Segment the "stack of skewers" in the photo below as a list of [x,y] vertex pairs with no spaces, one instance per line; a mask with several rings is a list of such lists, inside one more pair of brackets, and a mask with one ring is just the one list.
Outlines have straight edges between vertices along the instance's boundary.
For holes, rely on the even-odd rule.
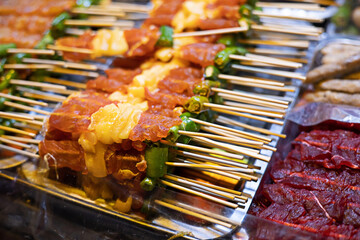
[[[211,4],[205,1],[171,1],[171,5],[156,0],[153,10],[132,5],[101,5],[71,9],[71,13],[86,14],[87,20],[80,19],[72,20],[69,14],[61,14],[53,20],[53,25],[35,49],[18,49],[13,45],[4,45],[5,52],[16,57],[6,56],[2,66],[4,70],[2,94],[4,107],[11,109],[0,113],[0,117],[17,121],[7,126],[0,126],[6,132],[1,137],[1,148],[37,159],[35,172],[47,170],[47,178],[80,188],[87,199],[104,199],[107,207],[120,212],[138,211],[145,206],[144,201],[158,185],[175,189],[209,200],[230,208],[247,207],[248,195],[232,189],[241,181],[257,181],[265,168],[252,164],[260,161],[269,162],[269,152],[277,150],[270,144],[274,137],[286,137],[280,133],[239,121],[233,116],[252,120],[259,125],[270,124],[283,125],[283,118],[292,99],[254,92],[231,90],[232,85],[266,90],[271,93],[296,91],[290,81],[284,82],[278,78],[305,80],[304,76],[292,70],[302,67],[301,58],[294,61],[288,55],[303,56],[304,52],[251,47],[243,48],[238,44],[261,45],[281,45],[285,47],[306,48],[309,40],[320,35],[322,30],[311,26],[295,26],[289,30],[285,25],[259,24],[258,17],[265,17],[253,2],[230,1],[226,4]],[[160,197],[154,203],[229,228],[239,223],[228,220],[219,214],[206,213],[198,205],[192,206]],[[133,26],[133,22],[117,20],[126,17],[119,9],[134,13],[150,14],[141,29],[126,29]],[[125,29],[104,29],[90,30],[70,29],[65,26],[121,27]],[[114,57],[113,67],[105,70],[105,76],[99,69],[103,68],[104,57]],[[253,39],[242,35],[250,29],[265,39]],[[26,137],[34,138],[44,123],[44,138],[41,142]],[[78,82],[73,75],[93,78],[85,83]],[[61,37],[66,33],[81,34],[76,37]],[[14,44],[23,47],[35,47],[36,39],[29,45]],[[281,42],[276,39],[288,33],[288,39]],[[53,74],[65,74],[69,79],[60,79]],[[26,169],[30,169],[32,163],[26,163],[23,170],[32,176]],[[54,110],[50,109],[53,103],[62,103]],[[253,73],[260,73],[267,77],[258,78]],[[39,144],[39,156],[34,146],[30,144]],[[29,177],[30,182],[40,183],[35,179]],[[67,176],[71,176],[74,182],[69,183]],[[286,57],[274,59],[274,55]],[[18,53],[35,54],[30,56]],[[13,136],[11,132],[22,135]],[[91,60],[86,63],[78,61]]]

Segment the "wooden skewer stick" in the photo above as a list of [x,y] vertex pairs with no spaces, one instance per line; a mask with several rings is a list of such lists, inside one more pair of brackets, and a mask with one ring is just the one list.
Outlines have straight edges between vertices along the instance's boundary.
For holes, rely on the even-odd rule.
[[251,53],[267,55],[273,55],[286,56],[290,56],[295,57],[293,56],[305,57],[307,56],[307,52],[305,51],[287,51],[275,49],[261,48],[246,48],[247,51]]
[[282,87],[285,85],[284,83],[272,80],[269,80],[252,78],[237,76],[230,75],[224,74],[219,74],[218,77],[222,79],[229,80],[231,80],[235,82],[239,81],[240,82],[245,82],[261,84],[276,86]]
[[0,129],[6,131],[12,132],[24,135],[32,137],[35,137],[36,135],[36,134],[21,130],[9,127],[3,126],[0,125]]
[[268,45],[273,46],[290,47],[297,48],[306,49],[309,47],[310,43],[309,41],[301,40],[270,40],[252,39],[242,39],[238,40],[238,42],[243,44],[258,45]]
[[10,54],[17,53],[22,53],[31,54],[48,55],[54,55],[55,53],[55,51],[46,49],[35,49],[17,48],[12,48],[7,50],[7,53],[12,53]]
[[230,144],[217,142],[203,137],[195,137],[198,139],[206,143],[208,143],[215,146],[224,148],[228,150],[229,151],[245,155],[258,159],[268,162],[270,161],[270,157],[268,156],[266,156],[256,153],[253,152],[248,149],[238,147],[234,145]]
[[169,166],[180,167],[194,168],[209,169],[213,169],[223,171],[227,171],[242,172],[242,169],[234,167],[229,167],[219,166],[208,164],[198,164],[188,163],[170,162],[165,162],[165,164]]
[[248,29],[247,25],[242,27],[226,28],[221,29],[209,30],[200,31],[190,32],[177,33],[173,34],[173,38],[194,37],[199,36],[204,36],[220,34],[233,33],[242,32],[246,32]]
[[10,79],[10,84],[18,85],[23,86],[27,86],[38,87],[50,89],[59,89],[66,90],[66,87],[64,86],[52,84],[43,83],[39,82],[36,82],[24,80],[12,79],[11,81]]
[[182,213],[185,214],[205,220],[212,223],[221,225],[228,228],[231,228],[232,226],[231,224],[223,222],[214,218],[210,217],[200,213],[195,212],[191,210],[189,210],[173,205],[159,200],[155,200],[155,203],[164,207],[170,208],[171,209]]
[[293,3],[275,2],[258,2],[255,4],[259,7],[266,8],[289,8],[306,10],[311,11],[325,11],[325,8],[320,6],[319,4],[309,4]]
[[232,54],[229,57],[232,59],[243,61],[248,61],[264,63],[272,65],[285,67],[294,68],[301,68],[302,66],[302,64],[296,63],[289,61],[282,60],[277,58],[262,56],[260,55],[247,53],[245,56]]
[[26,119],[25,118],[24,116],[13,114],[8,114],[0,113],[0,118],[11,119],[22,122],[30,123],[31,124],[41,126],[43,125],[43,123],[39,121]]
[[250,137],[250,139],[257,139],[260,141],[262,141],[271,142],[271,138],[270,138],[263,136],[239,130],[223,126],[211,123],[197,119],[193,118],[190,118],[190,121],[191,120],[198,124],[213,127],[219,129],[225,130],[239,134],[242,136],[244,136],[246,138]]
[[5,64],[4,67],[4,69],[50,69],[54,67],[53,65],[45,64]]
[[274,13],[268,13],[261,11],[255,10],[254,9],[253,14],[259,16],[259,17],[274,18],[286,19],[297,20],[301,20],[310,22],[315,23],[322,23],[324,20],[324,18],[314,17],[308,16],[290,15],[286,15]]
[[264,107],[253,105],[245,104],[229,101],[224,101],[223,104],[229,106],[239,107],[244,108],[256,110],[259,110],[267,112],[274,113],[286,114],[286,110],[282,109],[276,109],[272,108]]
[[134,27],[135,23],[133,21],[123,20],[119,20],[115,22],[113,21],[101,21],[85,20],[71,19],[67,19],[69,20],[65,20],[65,25],[70,26],[81,26],[100,27],[125,27],[130,28]]
[[44,106],[44,107],[48,106],[48,104],[44,102],[41,102],[25,98],[11,95],[10,94],[0,93],[0,97],[1,97],[17,101],[19,101],[33,105]]
[[62,95],[58,95],[50,93],[43,92],[41,91],[28,88],[24,87],[16,87],[17,90],[23,92],[23,94],[25,97],[29,97],[43,100],[55,102],[62,102],[67,99],[63,96]]
[[0,142],[1,142],[14,145],[24,148],[30,149],[33,147],[27,144],[25,144],[12,140],[1,137],[0,138]]
[[281,109],[287,109],[288,107],[288,105],[278,104],[277,103],[267,102],[262,100],[252,99],[248,97],[237,96],[232,94],[223,93],[219,93],[218,95],[227,100],[231,100],[233,101],[245,103],[254,105],[272,108]]
[[244,147],[237,146],[237,148],[231,149],[230,149],[225,146],[221,145],[221,142],[214,141],[212,140],[214,143],[210,142],[210,140],[210,139],[207,139],[203,137],[192,137],[192,140],[196,142],[205,147],[214,148],[218,148],[229,152],[243,154],[238,151],[239,150],[243,150],[246,152],[251,152],[257,154],[261,152],[257,149],[248,148]]
[[252,87],[260,88],[277,91],[286,92],[294,92],[297,90],[293,87],[286,87],[288,86],[281,87],[268,85],[245,82],[237,81],[230,80],[230,83],[236,85]]
[[269,130],[257,127],[252,126],[244,123],[241,123],[239,122],[223,116],[218,116],[216,120],[217,121],[224,124],[228,124],[233,125],[258,132],[269,135],[277,136],[282,138],[286,138],[286,136],[285,134],[281,134],[269,131]]
[[292,34],[297,35],[314,36],[318,37],[321,35],[318,33],[306,31],[305,31],[302,29],[286,29],[281,27],[275,26],[257,25],[252,25],[252,29],[254,30],[263,31],[275,32]]
[[[165,175],[164,178],[168,180],[170,180],[177,183],[178,184],[186,185],[186,187],[195,187],[195,188],[204,190],[209,194],[215,194],[233,201],[235,201],[235,200],[237,196],[233,194],[225,192],[215,189],[202,185],[189,181],[185,178],[178,177],[173,175]],[[243,199],[242,202],[244,202]]]
[[242,97],[246,97],[255,99],[263,101],[271,102],[284,105],[288,105],[289,103],[289,102],[269,97],[264,97],[256,95],[249,93],[243,93],[241,92],[228,90],[220,88],[211,88],[212,91],[216,92],[229,94]]
[[44,80],[46,82],[52,83],[55,84],[68,86],[77,88],[82,89],[86,89],[86,84],[82,83],[75,82],[66,80],[58,79],[49,77],[45,77]]
[[90,6],[89,9],[104,9],[112,11],[135,12],[133,13],[147,13],[151,11],[151,8],[148,6],[140,4],[136,4],[119,2],[112,2],[111,4],[107,5]]
[[336,6],[338,6],[338,3],[336,1],[328,0],[291,0],[289,1],[302,2],[315,3],[323,5]]
[[57,93],[65,95],[70,95],[76,93],[77,93],[79,92],[74,90],[60,89],[49,89],[45,87],[43,87],[42,90],[48,91],[50,92]]
[[[262,26],[273,28],[273,27],[281,29],[285,29],[285,30],[290,28],[295,29],[300,31],[311,32],[309,33],[319,34],[323,33],[324,29],[320,27],[309,26],[303,25],[298,25],[294,26],[293,24],[283,23],[282,22],[275,24],[271,22],[264,22],[263,21]],[[265,33],[264,35],[268,37],[273,38],[273,34],[275,33]],[[305,36],[308,37],[310,36]],[[314,37],[313,35],[312,37]]]
[[81,14],[95,15],[110,16],[120,17],[124,17],[127,15],[123,12],[119,11],[115,12],[107,11],[103,9],[99,9],[95,8],[94,9],[82,8],[73,8],[71,11],[72,13]]
[[22,113],[24,112],[19,113],[21,112],[8,112],[12,114],[17,114],[23,116],[31,117],[33,119],[40,120],[44,121],[42,120],[46,119],[46,116],[36,114]]
[[[202,154],[190,152],[179,150],[177,150],[177,154],[181,156],[188,157],[189,157],[203,161],[210,162],[218,164],[226,165],[227,166],[233,166],[244,169],[248,167],[248,165],[242,164],[242,163],[226,159]],[[250,172],[253,172],[253,170],[250,170]]]
[[178,143],[172,143],[168,141],[162,140],[161,139],[161,143],[163,143],[163,144],[175,147],[179,147],[181,148],[188,149],[196,151],[203,152],[211,154],[214,154],[227,157],[236,159],[241,160],[243,159],[243,156],[226,152],[200,147],[195,146],[186,144]]
[[267,69],[257,68],[239,65],[235,64],[232,64],[232,68],[239,70],[246,71],[261,73],[278,76],[282,76],[282,77],[298,79],[304,81],[305,81],[306,77],[298,73],[291,72],[278,70]]
[[213,109],[223,109],[228,110],[245,113],[253,114],[257,115],[270,117],[283,119],[284,117],[284,115],[283,114],[275,113],[271,113],[259,110],[253,110],[244,108],[229,106],[218,104],[208,103],[204,103],[204,106]]
[[77,75],[96,78],[99,76],[99,73],[96,72],[84,71],[70,69],[58,67],[54,67],[54,68],[50,70],[51,72],[64,74]]
[[0,112],[0,117],[10,119],[21,120],[19,121],[24,120],[34,120],[34,117],[30,116],[26,116],[18,114],[16,114],[5,112]]
[[220,140],[221,141],[233,143],[241,145],[245,144],[249,145],[262,146],[263,144],[263,142],[249,140],[244,138],[238,138],[226,137],[213,134],[202,133],[198,132],[192,132],[179,130],[178,133],[182,135],[186,135],[191,137],[194,136],[206,137],[212,139]]
[[194,195],[202,197],[206,199],[220,204],[226,206],[233,208],[237,208],[238,206],[238,205],[221,199],[214,197],[210,195],[193,190],[168,181],[162,180],[160,180],[161,183],[168,186]]
[[44,59],[30,58],[24,58],[23,61],[25,63],[31,63],[46,64],[60,66],[66,68],[72,68],[86,70],[97,70],[97,66],[95,65],[79,63],[75,63],[63,61],[55,60]]
[[[65,33],[71,35],[75,35],[80,36],[84,34],[85,32],[85,30],[76,28],[72,28],[68,27],[67,29],[66,27]],[[92,31],[93,33],[96,31]]]
[[31,153],[27,151],[21,150],[11,147],[1,144],[0,145],[0,149],[2,149],[10,151],[23,155],[33,158],[38,159],[39,157],[39,155]]
[[208,187],[219,190],[221,191],[230,193],[237,196],[237,197],[246,201],[248,200],[248,197],[245,196],[244,197],[242,192],[227,188],[223,187],[213,184],[205,182],[193,180],[193,179],[183,177],[179,176],[176,176],[172,174],[168,174],[164,176],[173,176],[179,178],[184,179],[191,182]]
[[237,112],[226,110],[218,108],[212,108],[212,110],[218,112],[222,113],[236,116],[243,117],[260,121],[265,122],[266,122],[279,125],[283,125],[284,123],[283,121],[275,120],[267,118],[255,116],[253,115],[245,114]]
[[58,51],[71,52],[87,54],[94,54],[94,51],[90,49],[82,48],[69,47],[63,46],[47,45],[47,48],[53,50]]
[[22,137],[14,136],[3,135],[2,137],[6,139],[14,140],[15,141],[27,143],[38,144],[42,141],[31,138],[26,138]]
[[16,103],[6,101],[5,100],[4,105],[20,109],[24,110],[37,112],[37,113],[45,115],[50,115],[50,112],[39,109],[38,109],[31,107]]

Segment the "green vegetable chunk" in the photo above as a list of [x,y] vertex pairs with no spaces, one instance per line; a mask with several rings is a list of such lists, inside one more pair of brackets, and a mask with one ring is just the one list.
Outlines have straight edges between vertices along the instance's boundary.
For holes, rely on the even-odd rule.
[[206,108],[204,105],[204,103],[209,103],[209,101],[207,97],[201,96],[192,96],[194,97],[190,98],[184,106],[184,108],[188,111],[192,113],[196,113],[197,114],[205,110]]
[[47,45],[52,44],[54,41],[54,39],[51,34],[51,31],[48,31],[41,40],[35,47],[35,49],[46,49]]
[[233,46],[236,45],[236,40],[234,35],[226,35],[222,36],[218,41],[217,39],[217,43],[220,43],[225,45],[229,47],[229,46]]
[[161,26],[160,28],[160,32],[161,34],[156,44],[156,46],[161,47],[172,47],[173,45],[173,29],[171,27],[167,26]]
[[0,57],[3,57],[7,55],[7,50],[12,48],[16,48],[16,44],[12,43],[8,43],[10,44],[0,44]]
[[13,69],[9,70],[3,77],[2,81],[0,83],[0,91],[1,91],[5,89],[9,86],[10,82],[10,80],[15,78],[16,76],[16,71]]
[[148,147],[145,152],[145,159],[147,163],[147,177],[154,178],[158,178],[163,176],[165,175],[167,171],[167,167],[165,163],[168,159],[168,147],[163,147],[151,146],[153,147]]
[[216,56],[214,61],[216,66],[220,69],[224,69],[231,61],[230,56],[231,54],[244,55],[247,53],[247,50],[241,47],[228,47],[221,51],[216,55]]
[[66,27],[65,22],[66,20],[71,18],[70,14],[66,12],[63,12],[54,19],[51,25],[50,33],[52,38],[58,38],[64,36]]
[[179,132],[178,134],[179,126],[174,126],[170,128],[167,139],[168,140],[172,142],[176,142],[176,141],[180,136]]
[[155,188],[156,184],[156,179],[151,178],[147,177],[146,177],[141,181],[140,185],[143,190],[147,191],[151,191]]
[[199,84],[194,87],[193,92],[196,96],[197,95],[208,97],[210,94],[212,86],[213,87],[220,87],[220,82],[214,81],[207,80],[203,81]]
[[218,80],[218,76],[220,73],[219,69],[212,65],[206,67],[204,72],[205,78],[205,79],[210,80],[218,81],[216,80]]

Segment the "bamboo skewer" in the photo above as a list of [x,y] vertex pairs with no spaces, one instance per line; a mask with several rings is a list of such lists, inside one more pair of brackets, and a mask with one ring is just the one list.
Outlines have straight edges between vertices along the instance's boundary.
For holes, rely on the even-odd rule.
[[55,89],[66,90],[66,87],[64,86],[52,84],[43,83],[39,82],[36,82],[25,80],[12,79],[11,81],[10,79],[10,84],[18,85],[23,86],[28,86],[44,88],[51,89]]
[[50,112],[35,108],[20,104],[6,101],[5,100],[4,105],[6,105],[7,106],[16,108],[24,110],[37,112],[37,113],[45,115],[50,115]]
[[237,81],[241,82],[245,82],[261,84],[276,86],[282,87],[285,85],[284,83],[272,80],[269,80],[252,78],[237,76],[230,75],[224,74],[219,74],[218,76],[220,79],[231,80],[234,82],[238,82]]
[[336,1],[328,0],[289,0],[295,2],[300,2],[315,3],[323,5],[336,6],[338,6],[338,3]]
[[4,64],[4,69],[50,69],[54,67],[53,65],[45,64]]
[[209,138],[201,137],[197,137],[193,136],[192,139],[194,141],[198,143],[203,146],[211,148],[218,148],[229,152],[243,154],[239,152],[240,150],[246,152],[251,152],[257,154],[258,154],[261,152],[257,149],[248,148],[244,147],[236,146],[236,148],[230,149],[228,148],[224,145],[222,145],[223,143],[208,139]]
[[30,137],[34,137],[37,135],[33,133],[31,133],[26,131],[13,128],[0,125],[0,129],[2,130],[11,132],[20,134],[25,135]]
[[163,144],[175,147],[178,147],[191,150],[207,153],[211,154],[215,154],[235,159],[242,160],[243,158],[243,156],[226,152],[219,151],[201,147],[179,143],[172,143],[164,140],[160,140]]
[[250,137],[251,140],[257,139],[260,141],[271,142],[271,140],[270,138],[254,134],[239,130],[223,126],[215,124],[200,120],[192,118],[188,118],[198,124],[216,128],[218,129],[225,130],[239,134],[242,136],[244,136],[246,138]]
[[220,34],[235,33],[240,32],[244,32],[248,30],[248,26],[242,26],[244,27],[239,27],[227,28],[211,30],[205,30],[201,31],[189,32],[177,33],[173,34],[173,38],[193,37],[200,36],[204,36]]
[[119,11],[128,12],[143,13],[147,13],[151,11],[151,8],[145,5],[128,3],[118,2],[112,2],[112,3],[108,5],[91,6],[87,9],[93,10],[94,9],[103,9],[107,11]]
[[5,112],[0,112],[0,117],[2,118],[13,119],[22,121],[23,120],[33,120],[35,119],[31,116],[26,116],[18,114],[16,114]]
[[82,8],[74,8],[70,11],[73,13],[78,14],[98,15],[107,16],[121,17],[125,17],[126,15],[124,12],[118,11],[115,12],[109,11],[102,9],[92,8],[94,9]]
[[38,159],[39,157],[39,155],[35,154],[22,150],[21,150],[11,147],[1,144],[0,145],[0,149],[2,149],[10,151],[23,155],[33,158]]
[[202,219],[212,223],[217,224],[224,226],[228,228],[231,228],[232,225],[221,221],[211,217],[205,215],[200,213],[197,213],[193,211],[182,208],[159,200],[155,200],[155,203],[164,207],[170,208],[171,209],[182,213],[185,214]]
[[290,56],[294,57],[297,56],[301,57],[305,57],[307,56],[307,52],[305,51],[287,51],[275,49],[261,48],[246,48],[247,51],[251,53],[267,55],[273,55],[286,56]]
[[33,147],[27,144],[25,144],[12,140],[1,137],[0,138],[0,142],[1,142],[14,145],[24,148],[30,149]]
[[283,110],[288,108],[288,105],[279,104],[270,102],[267,102],[262,100],[252,99],[248,97],[237,96],[232,94],[222,93],[217,94],[223,98],[223,99],[246,103],[254,105],[272,108],[281,109]]
[[97,70],[97,66],[95,65],[86,64],[80,63],[74,63],[65,61],[53,60],[44,59],[30,58],[25,58],[24,57],[23,62],[26,63],[46,64],[60,66],[66,68],[72,68],[86,70]]
[[275,25],[270,26],[268,25],[253,25],[251,26],[253,30],[261,31],[276,32],[281,33],[285,33],[297,35],[312,36],[319,37],[321,33],[306,31],[304,29],[300,28],[295,29],[294,27],[291,29],[286,29],[282,27]]
[[289,61],[282,60],[277,58],[262,56],[260,55],[247,53],[245,56],[232,54],[229,57],[232,59],[243,61],[249,61],[263,63],[278,66],[293,68],[301,68],[302,66],[302,64],[296,63]]
[[[179,150],[177,150],[176,153],[181,156],[188,157],[189,157],[203,161],[210,162],[218,164],[220,164],[228,166],[233,166],[244,169],[248,167],[247,165],[234,161],[222,158],[220,158],[212,156],[205,155],[197,153],[190,152]],[[253,170],[249,169],[250,172],[253,172]]]
[[319,4],[314,4],[306,3],[308,4],[296,3],[277,2],[258,2],[255,4],[259,7],[266,8],[289,8],[306,10],[311,11],[325,11],[325,8],[320,6]]
[[48,104],[44,102],[41,102],[25,98],[11,95],[10,94],[0,93],[0,97],[17,101],[19,101],[33,105],[44,106],[44,107],[48,106]]
[[242,170],[241,168],[231,167],[218,166],[209,164],[198,164],[188,163],[170,162],[165,162],[166,165],[171,166],[178,167],[195,168],[208,169],[212,169],[224,171],[229,171],[238,172],[236,171],[242,172]]
[[243,108],[256,110],[260,110],[266,112],[275,113],[286,114],[286,110],[282,109],[278,109],[265,107],[257,106],[255,105],[245,104],[229,101],[224,101],[223,103],[224,105],[238,107]]
[[8,49],[7,52],[8,53],[12,54],[17,53],[33,54],[46,55],[55,55],[55,51],[46,49],[35,49],[17,48],[10,48],[12,49]]
[[66,100],[66,97],[65,97],[61,95],[52,94],[24,87],[16,87],[17,90],[21,92],[23,92],[23,94],[25,97],[29,97],[43,100],[57,102],[62,102]]
[[266,13],[262,11],[255,10],[254,9],[253,14],[259,16],[259,17],[274,18],[286,19],[297,20],[301,20],[310,22],[315,23],[322,23],[324,20],[324,18],[313,17],[309,16],[305,16],[289,15],[278,14],[270,13]]
[[40,140],[36,140],[31,138],[27,138],[15,136],[2,135],[2,138],[13,140],[19,142],[30,143],[35,144],[39,144],[40,142]]
[[271,113],[259,110],[253,110],[244,108],[229,106],[218,104],[208,103],[204,103],[204,106],[213,109],[220,109],[229,110],[237,112],[253,114],[257,115],[283,119],[284,117],[284,115],[283,114],[275,113]]
[[82,83],[78,83],[76,82],[70,81],[59,79],[49,77],[45,77],[44,80],[46,82],[52,83],[55,84],[68,86],[77,88],[82,89],[86,89],[86,84]]
[[264,69],[251,67],[234,64],[232,64],[232,68],[239,70],[246,71],[261,73],[278,76],[289,78],[299,79],[300,80],[305,81],[306,77],[298,73],[291,72],[285,71],[276,70],[268,69]]
[[53,50],[58,51],[71,52],[87,54],[93,54],[94,52],[93,50],[84,48],[77,48],[73,47],[59,46],[51,45],[47,45],[47,48]]
[[70,69],[59,67],[55,67],[50,70],[51,72],[64,74],[77,75],[96,78],[99,76],[99,73],[90,71],[82,71],[78,70]]
[[252,39],[239,39],[238,42],[243,44],[258,45],[268,45],[273,46],[290,47],[297,48],[306,49],[309,47],[310,43],[309,41],[301,40],[270,40]]
[[211,88],[212,91],[220,93],[224,93],[232,95],[241,97],[245,97],[254,99],[262,101],[270,102],[284,105],[288,105],[289,103],[289,102],[281,100],[276,99],[271,97],[264,97],[252,94],[253,93],[246,93],[235,91],[228,90],[219,88]]
[[252,126],[247,124],[241,123],[239,122],[223,116],[217,116],[219,117],[215,120],[217,121],[224,124],[228,124],[237,126],[241,127],[258,132],[269,135],[272,135],[277,136],[282,138],[286,138],[286,135],[273,132],[269,131],[269,130],[257,127]]
[[161,183],[168,186],[194,195],[202,197],[206,199],[220,204],[225,206],[233,208],[237,208],[238,206],[237,204],[226,201],[210,195],[193,190],[179,185],[168,181],[163,180],[159,180]]
[[31,118],[36,120],[40,120],[44,121],[42,120],[46,119],[46,116],[36,114],[22,113],[24,112],[19,113],[21,112],[10,112],[8,113],[15,114],[23,116],[31,117]]
[[206,137],[212,139],[220,140],[221,141],[233,143],[241,145],[245,144],[250,145],[260,146],[260,148],[263,144],[263,142],[249,140],[244,138],[240,138],[236,137],[237,138],[225,137],[213,134],[202,133],[198,132],[192,132],[179,130],[178,133],[182,135],[186,135],[191,137],[195,136],[199,137]]
[[133,21],[124,20],[110,21],[101,21],[85,20],[71,19],[67,19],[69,20],[65,20],[65,25],[70,26],[81,26],[100,27],[118,27],[133,28],[135,24]]

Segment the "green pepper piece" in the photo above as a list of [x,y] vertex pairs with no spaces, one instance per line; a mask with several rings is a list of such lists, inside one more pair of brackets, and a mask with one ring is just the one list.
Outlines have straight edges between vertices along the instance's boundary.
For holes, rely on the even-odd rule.
[[334,24],[335,24],[337,28],[344,28],[348,26],[351,18],[352,8],[352,6],[350,2],[348,1],[346,1],[343,5],[338,8],[338,10],[331,19]]
[[215,122],[217,116],[216,112],[213,111],[209,109],[208,110],[201,112],[197,117],[197,119],[204,121],[211,122]]
[[170,128],[168,135],[166,139],[172,142],[176,142],[176,141],[180,136],[179,132],[178,134],[179,126],[174,126]]
[[247,0],[247,4],[251,6],[253,8],[257,7],[256,6],[257,0]]
[[220,69],[224,69],[230,62],[231,60],[229,56],[232,54],[244,55],[248,52],[247,51],[245,48],[239,47],[228,47],[221,51],[216,55],[216,56],[214,61],[216,66]]
[[216,93],[217,94],[212,95],[209,99],[210,102],[212,103],[219,104],[223,104],[224,101],[223,98]]
[[160,28],[160,32],[161,34],[156,44],[157,47],[172,47],[173,45],[173,29],[171,27],[167,26],[161,26]]
[[2,91],[8,87],[10,83],[10,80],[14,78],[15,78],[16,74],[16,71],[13,69],[12,69],[8,71],[4,76],[0,84],[0,91]]
[[4,66],[7,61],[7,60],[8,59],[4,58],[0,60],[0,72],[1,74],[4,70]]
[[226,45],[227,47],[232,46],[234,46],[236,44],[236,40],[234,35],[226,35],[222,36],[219,40],[218,38],[217,43],[220,43]]
[[17,64],[22,63],[23,59],[26,58],[31,58],[31,54],[22,53],[18,53],[16,54],[15,54],[9,57],[8,60],[9,63],[15,63]]
[[181,114],[180,117],[183,121],[184,118],[196,117],[196,114],[189,112],[185,112]]
[[183,118],[182,122],[179,127],[179,130],[195,132],[198,132],[200,130],[200,126],[190,119],[186,117],[184,118]]
[[155,188],[156,184],[156,179],[151,178],[147,177],[146,177],[141,181],[140,185],[143,190],[147,191],[151,191]]
[[163,147],[151,146],[153,147],[148,147],[145,152],[145,159],[147,163],[147,177],[156,178],[162,177],[167,171],[167,166],[165,163],[168,159],[168,147]]
[[54,19],[51,25],[50,34],[52,37],[52,38],[56,39],[61,37],[64,36],[66,27],[65,22],[66,20],[71,18],[70,14],[66,12],[63,12]]
[[207,97],[201,96],[194,96],[191,98],[185,103],[184,108],[188,111],[193,113],[197,113],[197,114],[206,109],[206,108],[204,105],[204,103],[208,103],[209,101]]
[[220,73],[219,69],[212,65],[206,67],[204,72],[205,78],[205,79],[210,80],[218,81],[216,80],[218,80],[218,76]]
[[52,44],[54,42],[54,38],[52,36],[50,31],[48,31],[41,40],[35,47],[35,49],[46,49],[47,47],[47,45]]
[[196,96],[197,95],[208,97],[210,94],[212,86],[213,87],[220,87],[221,83],[216,81],[204,80],[206,81],[203,81],[199,84],[194,87],[193,92]]
[[12,43],[8,43],[10,44],[0,44],[0,57],[5,57],[7,54],[7,50],[11,48],[16,48],[16,44]]

